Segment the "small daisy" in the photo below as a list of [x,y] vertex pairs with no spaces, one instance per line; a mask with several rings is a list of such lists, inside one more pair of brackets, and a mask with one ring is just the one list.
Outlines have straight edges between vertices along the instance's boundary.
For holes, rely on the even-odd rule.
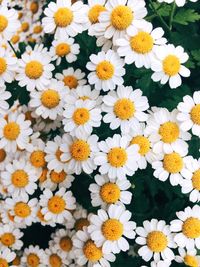
[[195,249],[191,250],[186,250],[182,248],[180,248],[178,249],[180,256],[175,256],[175,261],[179,263],[183,263],[188,266],[194,267],[198,267],[200,264],[200,256],[197,255],[197,251]]
[[37,22],[36,22],[31,25],[31,29],[30,30],[32,38],[33,38],[37,41],[38,41],[42,40],[40,38],[44,35],[44,31],[42,25],[40,21],[39,21]]
[[130,220],[132,213],[127,210],[125,210],[124,206],[111,204],[108,209],[107,212],[102,209],[98,210],[97,215],[92,215],[90,218],[91,225],[87,227],[92,239],[97,247],[102,247],[102,252],[107,254],[111,252],[115,254],[121,251],[127,251],[129,248],[129,244],[125,238],[134,239],[135,235],[134,229],[136,228],[136,223]]
[[0,262],[2,267],[6,266],[4,267],[6,267],[10,265],[11,267],[15,267],[13,266],[12,266],[8,263],[11,263],[14,259],[16,255],[16,254],[9,249],[10,248],[6,248],[4,249],[0,249]]
[[147,97],[142,96],[142,91],[139,89],[133,90],[132,86],[123,87],[125,86],[119,86],[116,91],[110,91],[107,95],[103,97],[103,101],[102,110],[107,114],[103,118],[104,123],[110,123],[110,127],[113,131],[119,127],[123,133],[128,133],[131,128],[134,128],[134,123],[136,122],[147,121],[148,116],[145,112],[149,106]]
[[0,226],[0,248],[9,248],[13,250],[19,250],[22,248],[23,244],[24,243],[20,240],[24,234],[18,229],[13,226],[14,225],[5,224]]
[[77,231],[76,232],[80,230],[83,230],[83,228],[89,226],[90,223],[89,219],[91,215],[92,214],[88,214],[88,211],[82,207],[82,206],[78,204],[75,211],[74,211],[73,215],[74,221],[72,221],[73,223],[74,224],[69,227],[69,228],[73,228]]
[[92,241],[90,235],[88,232],[87,228],[85,228],[81,231],[78,231],[74,237],[73,239],[73,243],[76,248],[75,248],[74,252],[76,259],[77,264],[81,266],[96,267],[101,267],[105,266],[110,267],[110,263],[108,262],[114,262],[116,258],[112,253],[106,252],[106,253],[102,251],[102,247],[98,246],[97,246],[93,240]]
[[171,231],[175,233],[174,240],[180,248],[184,248],[185,247],[189,250],[193,250],[196,246],[199,250],[200,246],[200,206],[196,205],[192,207],[193,208],[189,207],[185,208],[184,211],[176,212],[176,216],[179,218],[174,220],[171,223],[171,228],[170,226]]
[[41,209],[42,211],[42,207],[38,206],[37,212],[36,217],[37,215],[36,222],[38,222],[43,226],[48,226],[55,227],[56,225],[56,223],[52,221],[48,220],[50,221],[45,220],[44,215],[43,213],[42,215]]
[[126,190],[131,187],[131,183],[126,179],[121,180],[116,178],[117,179],[110,179],[105,175],[95,175],[94,179],[96,183],[90,184],[89,189],[91,193],[91,202],[93,207],[101,206],[101,208],[106,208],[108,205],[113,204],[122,204],[120,203],[126,204],[130,204],[131,202],[132,197],[132,193]]
[[121,136],[117,134],[116,134],[112,137],[113,138],[109,137],[104,141],[99,142],[98,144],[100,151],[96,155],[94,159],[94,163],[99,166],[100,166],[99,171],[102,174],[107,174],[110,179],[116,178],[121,179],[125,179],[127,175],[132,176],[135,172],[137,170],[137,166],[136,161],[137,161],[139,157],[138,150],[139,149],[138,145],[129,145],[130,141],[128,137],[126,136]]
[[154,72],[154,74],[150,77],[156,82],[160,81],[162,85],[163,84],[166,84],[169,80],[169,86],[173,89],[179,87],[182,83],[181,76],[185,77],[189,77],[190,75],[190,70],[186,68],[186,67],[181,64],[185,63],[188,59],[189,57],[186,52],[184,52],[183,48],[180,46],[175,47],[174,45],[170,44],[166,45],[160,46],[155,49],[155,52],[157,59],[153,61],[151,67]]
[[11,93],[8,91],[6,91],[6,86],[1,86],[0,89],[0,115],[3,115],[4,116],[7,112],[9,108],[9,105],[7,101],[5,100],[7,100],[11,97]]
[[29,247],[24,249],[24,252],[21,258],[21,262],[23,266],[24,265],[28,267],[34,267],[32,266],[43,267],[44,265],[44,258],[46,257],[43,249],[40,249],[39,246],[35,246],[31,245]]
[[183,97],[183,102],[179,103],[177,107],[177,108],[179,112],[177,116],[178,121],[180,121],[180,126],[183,131],[188,131],[191,129],[193,134],[200,137],[200,91],[196,91],[195,93],[194,91],[193,97],[187,95]]
[[[158,0],[158,2],[165,2],[169,4],[173,3],[174,1],[178,7],[181,7],[185,5],[186,4],[186,0]],[[196,2],[199,0],[189,0],[192,2]]]
[[48,189],[45,189],[43,193],[44,194],[40,196],[40,204],[42,208],[41,211],[44,216],[44,219],[48,221],[48,220],[52,220],[56,223],[61,223],[61,224],[66,220],[70,220],[72,216],[69,210],[72,210],[76,208],[75,201],[76,201],[74,197],[73,196],[71,191],[67,191],[67,193],[65,188],[62,188],[54,194]]
[[86,100],[91,100],[96,102],[96,107],[101,105],[102,103],[102,96],[100,96],[100,91],[99,91],[95,89],[92,90],[92,89],[90,85],[85,85],[81,86],[78,86],[76,89],[76,90],[71,91],[71,95],[75,97],[76,99],[80,99],[85,101]]
[[67,266],[72,267],[68,264],[70,263],[68,259],[67,257],[66,259],[66,255],[61,255],[58,250],[54,247],[50,247],[50,248],[45,250],[45,259],[44,263],[46,263],[42,266],[55,267],[65,267]]
[[135,240],[137,244],[142,245],[142,247],[138,250],[138,254],[144,259],[142,260],[149,261],[153,257],[154,261],[156,262],[160,261],[161,257],[164,260],[173,260],[175,257],[173,251],[170,249],[175,248],[176,248],[176,245],[173,240],[173,236],[171,232],[170,233],[170,228],[163,220],[159,221],[157,219],[153,219],[150,221],[144,221],[143,223],[143,227],[138,227],[136,228],[136,232],[139,236]]
[[123,83],[123,79],[122,77],[125,73],[125,69],[123,68],[124,64],[123,60],[119,57],[117,53],[112,50],[108,50],[106,53],[103,51],[99,52],[97,55],[93,54],[90,57],[91,62],[88,62],[86,66],[88,70],[92,71],[91,72],[88,76],[88,78],[89,82],[92,86],[94,83],[95,89],[100,90],[106,91],[113,90],[115,89],[116,85],[122,85]]
[[[107,0],[88,0],[88,5],[89,9],[88,13],[88,17],[91,24],[94,24],[99,22],[99,16],[101,12],[106,11],[105,5],[106,1]],[[90,28],[89,29],[90,31]]]

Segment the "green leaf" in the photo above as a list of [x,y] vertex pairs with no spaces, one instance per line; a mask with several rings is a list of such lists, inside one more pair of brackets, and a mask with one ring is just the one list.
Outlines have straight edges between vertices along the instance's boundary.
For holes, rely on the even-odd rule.
[[198,14],[195,10],[191,9],[180,9],[175,16],[173,20],[173,22],[183,25],[187,25],[191,22],[194,22],[199,20],[200,18],[200,14]]
[[200,66],[200,48],[199,50],[195,50],[191,51],[191,53],[195,61],[196,60],[197,61],[197,65]]

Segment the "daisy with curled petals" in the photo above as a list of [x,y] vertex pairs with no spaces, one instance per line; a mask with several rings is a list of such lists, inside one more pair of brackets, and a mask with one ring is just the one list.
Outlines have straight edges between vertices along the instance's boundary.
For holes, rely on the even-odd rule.
[[102,209],[98,210],[97,215],[91,215],[90,220],[91,224],[88,227],[88,231],[90,234],[92,239],[98,247],[102,247],[102,253],[109,253],[111,252],[115,254],[121,251],[127,251],[129,248],[129,244],[125,238],[134,239],[135,235],[134,229],[136,228],[136,223],[132,221],[129,221],[132,215],[130,211],[126,210],[124,206],[111,204],[106,212]]
[[177,107],[177,108],[179,112],[177,116],[178,121],[180,122],[180,126],[183,131],[189,131],[191,128],[192,133],[195,135],[200,137],[200,91],[196,91],[195,93],[194,91],[193,97],[187,95],[183,97],[183,102],[180,102]]
[[56,266],[62,267],[69,266],[70,262],[66,256],[67,255],[60,254],[58,250],[54,247],[50,247],[49,249],[45,249],[45,252],[44,265],[41,266],[58,267]]
[[153,81],[158,82],[159,80],[162,84],[166,84],[169,80],[169,86],[173,89],[178,87],[182,84],[181,76],[185,77],[189,77],[190,75],[190,70],[186,68],[183,64],[184,63],[188,60],[189,56],[188,55],[181,46],[179,46],[175,47],[175,46],[171,44],[166,45],[160,46],[155,49],[156,59],[157,60],[152,61],[151,68],[154,72],[154,73],[151,77]]
[[92,173],[97,167],[94,162],[94,157],[99,150],[97,145],[98,137],[97,135],[92,135],[88,136],[87,134],[83,133],[79,134],[75,137],[68,135],[64,143],[63,142],[60,148],[60,149],[62,153],[61,156],[61,160],[65,162],[66,166],[66,171],[69,173],[74,173],[78,175],[83,171],[88,174]]
[[187,250],[193,250],[196,246],[199,250],[200,246],[200,208],[197,204],[191,208],[192,207],[187,207],[183,210],[185,211],[176,212],[176,216],[179,218],[172,221],[171,220],[171,225],[170,227],[171,231],[175,233],[174,240],[178,246],[178,247],[182,248],[186,247]]
[[131,187],[131,183],[126,179],[121,180],[116,178],[117,179],[110,179],[105,175],[96,175],[94,178],[96,183],[90,184],[89,189],[91,193],[91,202],[93,207],[101,206],[101,208],[106,208],[108,205],[113,204],[130,204],[132,197],[132,193],[126,190]]
[[91,239],[90,235],[88,232],[87,228],[85,228],[81,231],[78,231],[73,238],[73,243],[75,247],[74,253],[76,258],[76,261],[79,266],[97,267],[101,267],[105,266],[110,267],[110,263],[108,262],[114,262],[116,258],[114,254],[107,252],[106,253],[102,251],[102,247],[96,245],[94,241],[92,240]]
[[198,267],[200,264],[200,256],[197,255],[197,251],[195,249],[191,250],[186,250],[182,248],[180,248],[178,249],[179,255],[175,257],[175,261],[179,263],[183,263],[188,266],[194,267]]
[[49,85],[45,88],[39,91],[33,90],[30,95],[31,97],[29,104],[31,108],[35,108],[35,113],[45,119],[50,118],[48,119],[55,120],[59,114],[61,116],[63,112],[64,98],[66,94],[63,82],[58,81],[55,79],[53,79],[49,81]]
[[23,114],[18,114],[18,112],[13,112],[9,114],[6,120],[2,118],[1,117],[0,126],[0,148],[5,150],[7,152],[11,152],[15,153],[17,149],[17,147],[21,149],[29,148],[28,147],[29,137],[32,133],[32,129],[30,128],[31,122],[32,121],[26,120],[25,119],[25,115]]
[[[94,24],[99,22],[99,19],[98,19],[101,13],[101,12],[106,11],[105,5],[106,1],[107,0],[88,0],[88,6],[89,8],[88,13],[88,17],[91,24]],[[90,28],[89,29],[90,31]]]
[[19,250],[22,248],[23,244],[23,243],[21,240],[21,239],[24,234],[17,228],[16,228],[12,225],[6,224],[2,224],[0,228],[0,248],[9,248],[13,250]]
[[139,28],[133,30],[132,34],[128,36],[124,36],[124,38],[115,40],[118,47],[117,51],[120,56],[121,57],[125,57],[125,60],[124,58],[126,64],[131,64],[134,62],[137,68],[140,68],[144,66],[144,67],[148,69],[152,66],[151,65],[153,59],[154,61],[155,55],[154,51],[158,45],[164,45],[167,41],[164,37],[163,39],[164,32],[162,28],[157,28],[153,29],[153,25],[151,23],[147,22],[142,24],[144,24],[138,29]]
[[135,239],[137,244],[142,245],[142,247],[138,250],[138,254],[144,259],[142,260],[149,261],[153,257],[154,261],[157,262],[161,260],[161,259],[166,260],[173,260],[175,257],[172,248],[176,248],[176,245],[173,240],[173,236],[168,225],[166,225],[166,222],[162,220],[158,221],[157,219],[153,219],[150,221],[144,221],[143,223],[143,227],[137,227],[136,230],[136,234],[140,236]]
[[147,121],[148,116],[145,112],[149,106],[147,97],[142,96],[142,91],[139,89],[133,90],[132,86],[123,87],[125,86],[119,86],[116,91],[110,91],[107,95],[103,97],[103,101],[102,110],[107,114],[103,118],[104,123],[110,123],[110,128],[115,131],[119,126],[122,132],[127,134],[129,130],[133,127],[135,122]]
[[180,127],[180,124],[177,119],[178,110],[176,109],[175,109],[170,112],[165,108],[161,108],[153,112],[147,121],[147,126],[145,130],[146,134],[149,135],[149,139],[150,139],[153,145],[153,152],[157,154],[164,153],[172,153],[174,149],[175,150],[180,151],[184,151],[188,152],[188,144],[185,142],[191,139],[191,135],[188,133],[182,131]]
[[22,256],[21,259],[22,266],[32,267],[35,266],[40,267],[44,266],[44,262],[45,254],[43,249],[40,249],[38,245],[35,246],[31,245],[27,248],[25,248]]
[[45,7],[44,14],[47,16],[42,19],[42,23],[44,28],[44,32],[47,33],[54,33],[55,31],[55,37],[57,38],[69,36],[74,37],[79,33],[82,33],[86,28],[87,23],[88,25],[88,20],[87,13],[88,9],[87,5],[84,5],[82,1],[78,1],[73,4],[72,5],[71,0],[57,0],[56,3],[52,2],[51,1],[46,9]]
[[22,87],[26,86],[26,87],[28,91],[33,91],[36,87],[39,91],[40,90],[44,89],[49,83],[49,79],[53,78],[52,77],[52,72],[54,69],[54,65],[50,64],[51,60],[51,58],[48,53],[45,52],[33,51],[31,53],[25,52],[18,61],[19,66],[17,70],[18,73],[15,80],[19,81],[19,85]]
[[11,266],[15,267],[12,265],[10,265],[13,260],[14,260],[16,256],[17,255],[8,248],[4,248],[6,249],[0,249],[0,262],[1,266],[5,267],[9,266],[13,267]]
[[106,91],[113,90],[115,89],[116,85],[122,85],[123,83],[123,79],[122,77],[125,73],[124,65],[124,61],[119,57],[117,53],[112,50],[108,50],[106,53],[103,51],[99,52],[97,55],[93,54],[90,57],[91,62],[88,62],[86,66],[88,70],[92,71],[91,72],[88,76],[88,77],[89,82],[92,86],[94,83],[95,89],[100,90]]
[[11,93],[8,91],[6,91],[6,86],[1,86],[0,89],[0,115],[3,115],[4,116],[7,112],[9,108],[9,105],[7,101],[5,100],[7,100],[11,97]]
[[67,96],[65,100],[66,102],[65,109],[63,113],[64,118],[63,121],[64,128],[65,132],[69,132],[72,136],[75,136],[82,133],[91,134],[93,130],[93,127],[99,127],[101,123],[102,116],[101,115],[101,109],[97,107],[96,106],[96,102],[91,100],[85,100],[79,99],[74,101],[70,103]]
[[65,188],[60,188],[54,195],[49,189],[45,189],[43,193],[44,194],[40,196],[40,204],[42,208],[40,212],[44,215],[44,219],[48,221],[51,220],[55,222],[56,223],[61,223],[61,224],[66,220],[70,220],[72,216],[69,210],[72,210],[76,208],[75,199],[73,196],[71,191],[67,191],[67,193]]
[[54,40],[52,43],[52,47],[50,48],[50,52],[49,52],[52,57],[52,61],[56,60],[56,65],[58,65],[61,63],[61,59],[64,58],[65,58],[68,63],[71,63],[77,60],[77,55],[78,55],[80,51],[80,47],[79,44],[74,43],[74,39],[72,38],[64,37],[66,38],[62,37],[57,40]]
[[138,145],[132,144],[134,145],[130,145],[130,138],[127,136],[123,136],[116,134],[112,137],[113,138],[109,137],[104,141],[99,142],[98,144],[100,151],[96,155],[94,159],[94,163],[98,166],[100,166],[99,171],[102,175],[107,174],[110,179],[118,178],[119,179],[125,179],[127,175],[132,176],[137,169],[137,161],[139,158],[138,148],[139,149]]

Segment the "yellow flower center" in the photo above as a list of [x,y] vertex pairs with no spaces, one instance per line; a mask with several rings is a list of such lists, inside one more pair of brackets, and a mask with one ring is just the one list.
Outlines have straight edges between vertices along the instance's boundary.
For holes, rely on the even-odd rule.
[[136,35],[130,38],[130,45],[132,49],[133,50],[138,53],[142,54],[149,53],[151,51],[152,51],[154,41],[152,37],[149,33],[141,31]]
[[62,261],[60,257],[56,254],[52,254],[49,259],[50,266],[53,267],[61,267],[62,265]]
[[190,114],[191,116],[192,121],[196,124],[200,125],[200,104],[196,104],[198,105],[195,105],[192,109]]
[[88,159],[90,155],[90,147],[88,143],[86,141],[82,140],[77,140],[71,145],[70,150],[71,154],[74,159],[78,161],[84,161]]
[[120,196],[120,190],[118,186],[119,185],[117,185],[113,183],[107,183],[102,186],[101,185],[100,191],[100,195],[103,201],[107,203],[108,204],[116,203],[119,200]]
[[8,25],[8,21],[6,17],[2,15],[0,15],[0,32],[2,32],[6,29]]
[[133,117],[135,112],[135,108],[134,104],[131,100],[126,98],[122,98],[122,99],[117,100],[115,104],[114,105],[114,112],[116,116],[122,120],[127,120]]
[[8,263],[5,259],[1,258],[0,259],[0,267],[9,267]]
[[200,170],[198,170],[193,173],[192,180],[193,188],[199,191],[200,191]]
[[33,60],[26,64],[25,71],[26,76],[31,79],[35,79],[35,80],[41,77],[43,73],[43,66],[39,61]]
[[102,80],[108,80],[112,78],[114,74],[114,67],[112,63],[108,61],[105,60],[101,62],[96,66],[96,73],[99,79]]
[[46,163],[45,158],[45,152],[44,152],[40,150],[36,150],[38,151],[33,151],[30,156],[30,161],[33,166],[37,168],[41,168],[45,167]]
[[3,162],[4,161],[6,157],[6,153],[4,149],[0,149],[0,162]]
[[114,28],[120,31],[127,29],[131,24],[134,18],[133,13],[133,11],[127,6],[120,5],[113,9],[113,10],[111,14],[111,23]]
[[108,161],[112,167],[117,167],[115,168],[123,167],[125,164],[127,160],[127,154],[125,149],[117,147],[113,148],[108,152],[107,157]]
[[77,87],[78,85],[78,81],[76,77],[72,75],[67,75],[69,76],[65,76],[63,80],[63,81],[65,85],[66,86],[67,86],[71,89],[73,89]]
[[15,187],[22,188],[24,188],[28,183],[29,182],[28,175],[24,170],[15,170],[17,171],[13,172],[11,177],[12,183]]
[[53,171],[51,171],[50,176],[51,181],[56,184],[58,184],[64,181],[66,177],[66,173],[64,171],[58,172],[60,173]]
[[107,240],[114,241],[120,239],[123,234],[123,225],[119,220],[115,219],[109,219],[105,221],[102,226],[102,232],[104,236]]
[[38,34],[42,32],[43,29],[42,26],[38,25],[34,27],[33,32],[34,34]]
[[83,248],[83,252],[85,256],[88,260],[92,262],[96,262],[101,259],[103,254],[102,253],[102,249],[96,246],[94,242],[92,240],[88,240],[84,245]]
[[18,19],[21,19],[23,16],[23,12],[20,12],[19,10],[18,15]]
[[29,206],[27,206],[29,205],[23,202],[17,202],[14,207],[14,211],[16,216],[23,218],[24,218],[28,217],[31,213],[31,210]]
[[192,267],[198,267],[198,261],[196,257],[195,256],[187,255],[184,257],[184,261],[185,265]]
[[49,109],[55,108],[59,104],[60,100],[60,96],[59,96],[58,92],[52,89],[47,89],[49,90],[44,91],[41,96],[41,102],[43,105],[44,106]]
[[136,144],[139,146],[139,153],[143,156],[147,154],[149,152],[150,148],[150,143],[149,139],[143,136],[137,135],[139,136],[135,136],[131,141],[131,145]]
[[73,119],[76,124],[78,125],[82,125],[86,123],[87,123],[90,118],[90,114],[88,109],[86,108],[77,108],[74,113],[73,115]]
[[84,100],[88,100],[91,99],[87,96],[83,96],[78,98],[84,101]]
[[21,25],[21,29],[23,32],[27,32],[29,29],[29,23],[27,22],[23,22]]
[[3,132],[5,138],[11,141],[13,141],[17,139],[20,133],[20,128],[18,124],[14,122],[9,122],[11,123],[7,123],[4,127]]
[[56,48],[56,55],[58,55],[60,57],[67,56],[65,55],[69,54],[71,49],[70,50],[70,45],[69,45],[66,43],[61,43],[57,45]]
[[4,233],[0,238],[1,243],[5,246],[9,246],[8,247],[13,245],[15,242],[15,236],[11,233]]
[[147,237],[147,245],[151,251],[156,252],[161,252],[166,249],[168,243],[167,238],[161,231],[153,231],[149,233]]
[[75,224],[75,230],[78,231],[83,229],[83,227],[84,227],[87,226],[85,227],[89,226],[90,223],[89,223],[88,219],[84,218],[81,218],[77,220]]
[[13,261],[12,260],[12,265],[17,266],[21,265],[20,264],[20,257],[18,256],[17,255]]
[[171,121],[167,122],[161,125],[159,129],[159,133],[161,136],[162,141],[165,143],[172,143],[176,141],[179,136],[180,132],[179,128],[177,124],[178,123],[170,122]]
[[34,1],[30,4],[30,11],[34,14],[36,14],[38,11],[39,7],[38,2]]
[[7,68],[7,64],[5,59],[4,58],[0,58],[0,75],[4,73],[5,72]]
[[51,212],[55,214],[59,214],[63,212],[65,209],[66,204],[64,199],[61,197],[56,195],[52,197],[51,197],[48,202],[48,208]]
[[73,20],[73,13],[70,9],[66,8],[60,8],[55,12],[54,16],[54,20],[57,27],[66,27],[71,24],[71,23]]
[[42,213],[40,208],[37,213],[37,216],[41,222],[46,222],[45,218],[44,220],[44,215]]
[[174,76],[174,75],[178,74],[181,64],[180,66],[180,61],[178,57],[173,55],[168,55],[163,61],[163,70],[165,73],[166,74],[170,76]]
[[177,173],[181,171],[183,167],[183,160],[179,154],[175,152],[174,152],[170,154],[166,154],[164,157],[163,162],[163,166],[166,171],[170,173]]
[[39,178],[39,182],[42,183],[47,179],[48,168],[47,170],[45,167],[42,171],[42,172]]
[[200,220],[198,218],[190,217],[189,218],[185,220],[182,226],[182,230],[184,235],[188,238],[195,239],[195,238],[199,238],[200,236]]
[[15,44],[19,42],[20,38],[20,36],[16,34],[17,35],[12,36],[11,41],[14,45]]
[[59,243],[60,247],[63,251],[67,252],[71,251],[73,244],[71,238],[70,238],[68,236],[61,238],[61,239]]
[[98,19],[101,12],[106,11],[106,8],[103,6],[98,4],[96,5],[95,5],[89,10],[88,17],[91,23],[93,24],[98,22]]
[[30,253],[27,257],[27,262],[28,266],[32,267],[36,267],[39,266],[40,262],[40,260],[38,256],[34,253]]

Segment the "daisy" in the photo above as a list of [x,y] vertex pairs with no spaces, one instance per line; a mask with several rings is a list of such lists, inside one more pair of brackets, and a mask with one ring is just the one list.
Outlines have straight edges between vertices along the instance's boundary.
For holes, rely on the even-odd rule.
[[186,247],[187,250],[193,250],[196,246],[199,250],[200,246],[200,206],[196,205],[192,207],[193,208],[189,207],[185,208],[184,211],[176,212],[176,216],[179,218],[174,220],[171,223],[171,228],[170,226],[171,231],[175,233],[174,240],[177,243],[178,247],[182,248]]
[[106,113],[102,120],[106,123],[110,123],[110,128],[113,130],[117,129],[119,126],[123,134],[124,133],[127,134],[131,128],[133,128],[135,122],[146,121],[149,116],[144,112],[149,108],[148,99],[144,96],[142,96],[142,91],[139,89],[133,90],[132,86],[123,87],[125,86],[119,86],[116,91],[110,91],[107,95],[103,97],[103,101],[102,110]]
[[22,248],[23,244],[24,243],[20,240],[24,234],[18,229],[16,228],[12,225],[6,224],[2,224],[0,228],[0,248],[2,249],[9,248],[13,250],[19,250]]
[[121,136],[116,133],[113,137],[109,137],[104,141],[99,142],[98,144],[100,151],[96,155],[94,159],[94,163],[98,166],[100,166],[99,171],[102,175],[107,174],[110,179],[118,178],[119,179],[125,179],[127,175],[132,176],[135,172],[137,170],[137,166],[136,162],[139,158],[138,149],[139,149],[138,145],[129,145],[130,141],[127,136]]
[[17,112],[13,112],[8,115],[8,116],[6,120],[2,118],[1,117],[0,128],[0,148],[5,150],[7,152],[11,152],[15,153],[18,147],[21,149],[27,148],[29,140],[29,136],[32,134],[32,130],[30,127],[31,123],[29,120],[25,120],[25,115],[23,114],[18,114]]
[[76,207],[75,202],[76,201],[74,197],[73,196],[71,191],[67,191],[67,193],[65,188],[61,188],[54,194],[48,189],[44,189],[43,195],[40,196],[40,204],[42,208],[40,212],[44,215],[44,219],[48,221],[51,220],[55,222],[56,223],[61,223],[61,224],[66,220],[70,220],[72,216],[69,210],[73,210]]
[[44,262],[45,256],[44,250],[39,248],[39,246],[35,246],[31,245],[29,247],[24,249],[23,256],[22,254],[21,261],[22,265],[24,265],[28,267],[34,267],[32,266],[42,267],[44,266]]
[[6,91],[6,86],[1,86],[0,89],[0,115],[3,115],[4,116],[7,112],[9,108],[9,105],[7,101],[5,100],[7,100],[11,97],[11,93],[8,91]]
[[153,29],[153,25],[150,22],[146,22],[138,29],[135,28],[131,36],[124,36],[124,38],[115,40],[118,47],[117,51],[120,57],[125,57],[125,60],[124,58],[126,64],[131,64],[134,62],[137,68],[140,68],[144,66],[145,68],[149,69],[151,66],[152,61],[155,59],[155,55],[154,50],[156,50],[156,47],[160,45],[164,45],[167,41],[164,37],[163,39],[164,32],[162,28],[157,28]]
[[106,212],[102,209],[98,210],[97,215],[92,215],[90,218],[91,225],[88,226],[88,231],[91,235],[91,239],[95,242],[95,246],[102,247],[102,252],[107,254],[111,252],[115,254],[121,251],[127,251],[129,248],[129,244],[125,238],[134,239],[135,235],[134,229],[136,228],[136,223],[130,220],[132,213],[127,210],[125,210],[124,206],[111,204]]
[[34,123],[35,123],[33,126],[33,130],[37,132],[38,131],[42,133],[48,134],[49,133],[56,130],[61,129],[62,123],[62,117],[58,115],[56,119],[57,120],[52,120],[48,118],[49,119],[43,119],[42,117],[38,117],[38,115],[34,112],[31,113],[31,114],[34,119]]
[[88,78],[89,82],[92,86],[94,83],[95,89],[100,90],[106,91],[113,90],[115,89],[116,85],[121,85],[123,84],[123,80],[122,76],[125,74],[125,69],[123,68],[124,64],[123,60],[119,57],[117,53],[112,50],[108,50],[106,53],[103,51],[99,52],[97,55],[93,54],[90,56],[90,60],[91,61],[86,64],[87,69],[91,71],[88,76]]
[[178,251],[180,255],[181,256],[176,256],[175,258],[176,262],[180,263],[184,263],[185,265],[193,267],[194,265],[194,267],[198,267],[200,264],[200,256],[197,255],[197,251],[195,249],[191,250],[186,250],[182,248],[179,248]]
[[45,119],[50,118],[48,119],[54,120],[56,119],[58,115],[62,116],[63,112],[64,99],[66,95],[63,82],[58,81],[55,79],[53,79],[49,81],[49,85],[45,88],[39,91],[32,91],[30,95],[31,99],[29,103],[29,104],[31,108],[35,108],[35,113]]
[[65,255],[61,255],[55,247],[50,247],[49,249],[45,249],[45,259],[44,263],[45,263],[43,266],[55,267],[60,266],[58,267],[63,267],[70,266],[69,263],[70,263],[68,259]]
[[54,68],[53,64],[50,64],[51,60],[51,58],[47,53],[43,52],[42,53],[38,51],[32,51],[31,53],[25,52],[18,61],[19,65],[18,70],[17,68],[18,73],[15,79],[19,81],[19,85],[22,87],[26,86],[26,87],[28,91],[33,91],[36,87],[39,91],[45,88],[49,85],[49,81],[52,77],[52,72]]
[[126,179],[121,180],[117,178],[112,180],[110,179],[105,175],[95,175],[94,179],[96,183],[94,183],[90,184],[89,189],[91,193],[91,202],[93,207],[101,206],[101,208],[106,208],[108,205],[113,204],[122,204],[120,203],[126,204],[130,204],[131,202],[132,197],[132,193],[126,190],[131,187],[131,183]]
[[42,19],[42,23],[44,28],[45,33],[54,33],[55,31],[55,37],[57,38],[69,36],[74,37],[79,33],[82,33],[86,28],[86,26],[88,22],[87,13],[88,9],[87,5],[84,5],[82,1],[79,1],[73,4],[72,4],[70,0],[57,0],[56,3],[52,2],[51,1],[47,8],[45,8],[44,13],[47,16]]
[[106,11],[105,5],[106,1],[107,0],[88,0],[88,5],[89,9],[88,13],[88,17],[91,24],[94,24],[99,22],[99,17],[101,13],[101,12]]
[[3,249],[0,249],[0,262],[3,267],[5,266],[9,266],[10,265],[12,267],[9,263],[11,263],[14,259],[15,258],[16,254],[9,249],[7,248]]
[[155,49],[155,52],[157,59],[153,61],[151,67],[154,72],[154,73],[151,77],[153,81],[158,82],[159,80],[162,84],[166,84],[169,80],[169,86],[173,89],[178,87],[182,84],[181,76],[185,77],[189,77],[190,75],[190,70],[186,68],[186,67],[181,64],[185,63],[188,59],[189,57],[188,55],[181,46],[179,46],[175,47],[175,46],[171,44],[166,45],[160,46]]
[[39,42],[43,36],[44,35],[44,31],[42,25],[40,21],[36,22],[31,25],[31,29],[30,30],[32,38]]
[[180,122],[180,126],[183,131],[189,131],[191,128],[192,133],[195,135],[200,137],[200,91],[196,91],[195,93],[194,91],[193,97],[187,95],[183,97],[183,102],[180,102],[177,107],[177,108],[179,112],[177,116],[178,121]]
[[91,215],[90,212],[88,215],[88,211],[82,207],[82,206],[78,204],[75,211],[74,211],[73,215],[74,221],[72,221],[73,224],[68,228],[73,228],[77,231],[76,232],[80,230],[83,230],[83,228],[89,226],[90,222],[89,219]]
[[170,228],[163,220],[159,221],[157,219],[153,219],[150,221],[144,221],[143,223],[143,227],[137,227],[136,229],[136,233],[140,236],[135,239],[137,244],[142,245],[142,247],[138,250],[138,254],[144,259],[142,260],[149,261],[153,257],[154,261],[157,262],[161,260],[159,259],[168,260],[172,261],[175,257],[173,251],[170,249],[175,248],[176,248],[176,245],[173,240],[173,236],[171,232],[170,233]]
[[75,255],[77,264],[81,266],[96,267],[101,267],[105,266],[110,267],[110,263],[108,262],[114,262],[116,258],[112,253],[106,252],[106,253],[102,251],[102,247],[98,246],[97,246],[93,240],[92,241],[90,235],[88,232],[87,228],[85,228],[81,231],[78,231],[74,237],[73,239],[73,243],[75,247],[74,253]]
[[55,77],[59,80],[64,82],[64,85],[69,89],[75,89],[79,86],[86,84],[86,79],[82,79],[85,77],[85,73],[83,72],[79,69],[74,70],[71,66],[70,68],[63,70],[62,74],[60,73],[56,73]]
[[45,220],[44,215],[44,213],[43,215],[41,211],[42,209],[43,208],[38,205],[37,214],[36,213],[37,219],[36,217],[36,222],[38,222],[43,226],[47,226],[47,225],[51,227],[55,227],[56,225],[56,223],[52,221],[49,221]]
[[[76,90],[71,91],[71,93],[70,95],[75,97],[76,99],[80,99],[85,101],[86,100],[91,100],[96,102],[96,107],[101,105],[102,103],[102,96],[100,96],[100,91],[99,91],[95,89],[92,90],[91,86],[89,85],[84,85],[82,86],[78,86],[76,89]],[[68,97],[70,97],[69,95]]]
[[5,169],[6,170],[1,173],[2,183],[7,189],[8,193],[14,197],[22,197],[22,198],[28,194],[31,195],[34,193],[37,188],[37,186],[36,182],[38,179],[38,174],[35,168],[34,168],[29,164],[31,163],[26,162],[24,158],[19,160],[13,160],[13,162],[6,165]]
[[[174,1],[178,7],[181,7],[185,5],[186,4],[186,0],[158,0],[158,2],[165,2],[169,4],[173,3]],[[192,2],[196,2],[199,0],[189,0]]]
[[66,38],[62,37],[57,40],[54,40],[52,43],[52,47],[50,48],[50,52],[49,52],[52,57],[52,61],[55,60],[56,60],[56,65],[58,65],[61,63],[61,59],[64,58],[65,58],[68,63],[71,63],[77,60],[77,55],[78,55],[80,51],[80,47],[79,44],[74,43],[75,40],[73,38],[65,37]]
[[65,132],[69,132],[71,136],[75,136],[78,134],[85,133],[89,135],[93,132],[93,127],[100,127],[102,117],[101,114],[101,109],[96,107],[96,102],[91,100],[81,100],[83,99],[76,100],[76,99],[70,103],[68,100],[67,96],[65,100],[66,102],[65,109],[63,113],[64,118],[63,121],[64,128]]

